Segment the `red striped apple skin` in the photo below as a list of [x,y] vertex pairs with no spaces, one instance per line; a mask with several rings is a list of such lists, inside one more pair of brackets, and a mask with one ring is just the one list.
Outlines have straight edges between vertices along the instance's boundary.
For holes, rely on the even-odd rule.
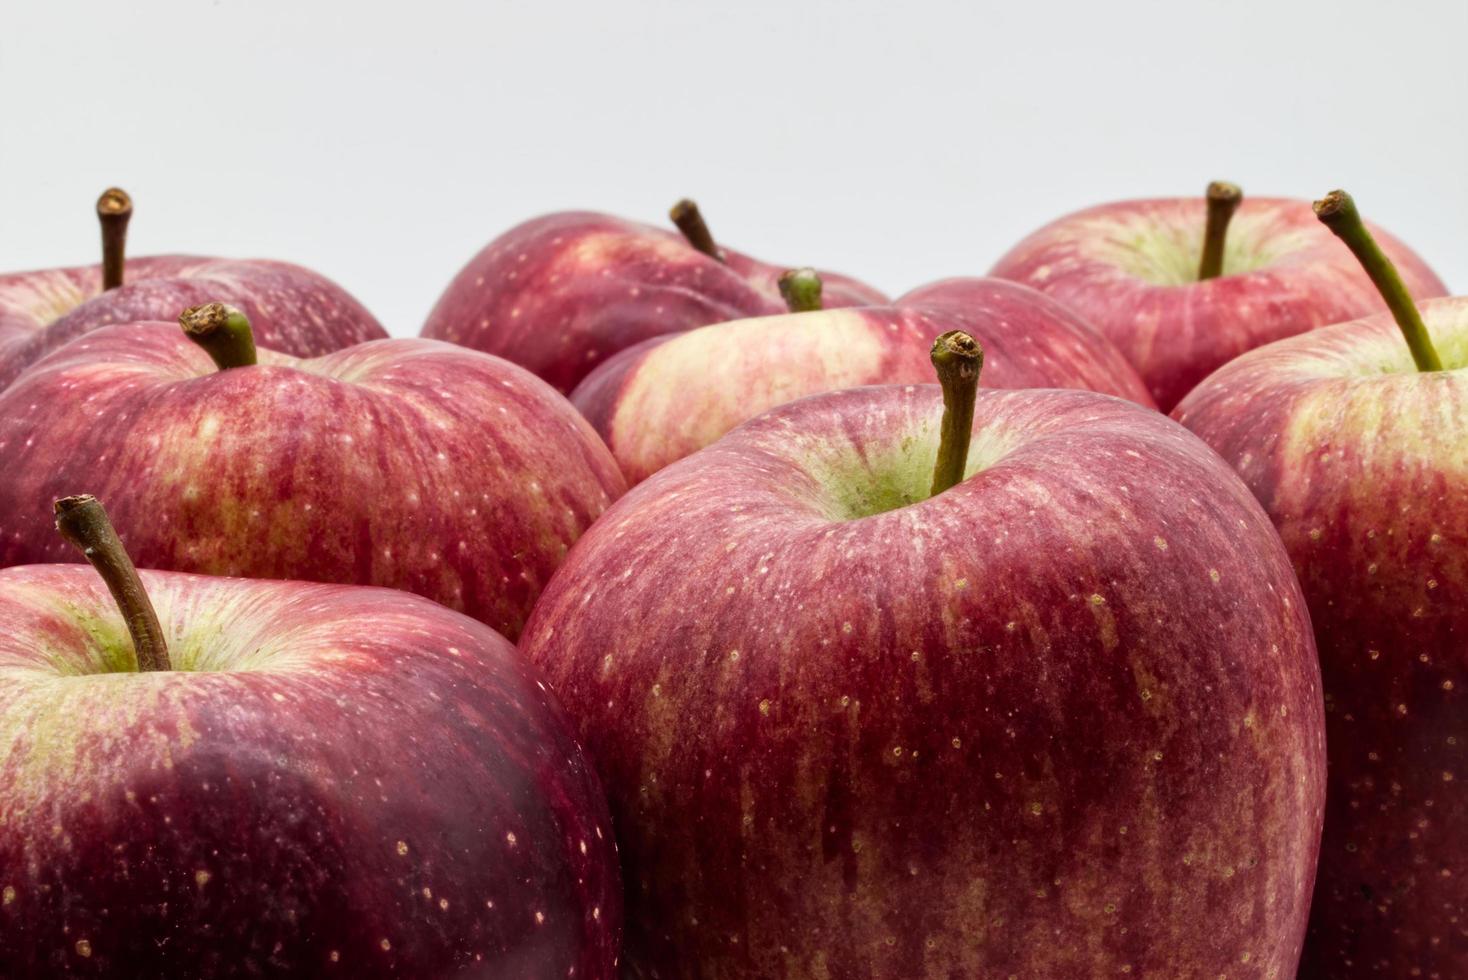
[[[1119,202],[1087,209],[1059,219],[1030,235],[999,260],[990,274],[1028,284],[1070,305],[1115,343],[1142,376],[1158,405],[1167,412],[1208,374],[1245,351],[1313,328],[1350,320],[1384,308],[1376,291],[1351,254],[1316,218],[1308,201],[1245,197],[1229,225],[1221,278],[1196,280],[1207,213],[1202,197]],[[1400,271],[1412,295],[1419,299],[1446,295],[1446,287],[1413,251],[1374,225],[1373,234]]]
[[0,561],[0,566],[73,559],[52,526],[51,500],[83,488],[103,500],[139,566],[213,574],[388,586],[426,595],[516,638],[539,592],[574,540],[626,486],[606,447],[568,402],[533,375],[503,360],[440,342],[417,339],[375,341],[306,361],[263,350],[261,365],[220,370],[173,325],[144,323],[104,327],[51,354],[0,396]]
[[1145,387],[1118,350],[1063,305],[1023,285],[993,279],[959,278],[937,282],[906,294],[891,305],[783,314],[718,324],[644,342],[607,360],[575,389],[570,398],[606,441],[630,483],[637,483],[665,466],[709,444],[740,423],[787,401],[828,390],[881,383],[925,383],[933,379],[930,349],[937,335],[956,328],[969,332],[984,348],[983,385],[998,388],[1087,388],[1153,406]]
[[[422,334],[497,355],[522,365],[566,393],[604,359],[649,337],[682,331],[710,323],[786,311],[776,280],[788,267],[765,264],[725,248],[723,264],[693,248],[680,235],[654,227],[588,211],[546,215],[513,228],[481,250],[450,283],[427,319]],[[835,273],[822,273],[826,306],[872,305],[886,300],[878,291]]]
[[388,335],[375,318],[341,287],[309,269],[278,261],[217,259],[186,256],[157,256],[128,260],[124,286],[103,293],[99,265],[0,275],[0,390],[30,365],[82,334],[108,324],[148,320],[173,320],[188,307],[222,301],[247,313],[259,343],[282,352],[308,358]]
[[1307,614],[1285,552],[1257,501],[1214,453],[1162,415],[1121,400],[1084,392],[980,390],[967,481],[927,500],[941,412],[940,391],[933,385],[858,388],[810,397],[765,414],[634,488],[581,539],[540,600],[520,649],[546,671],[603,777],[625,864],[628,976],[643,978],[877,978],[1182,976],[1291,977],[1298,961],[1317,853],[1325,775],[1320,679]]
[[1327,713],[1330,777],[1320,868],[1302,977],[1468,977],[1468,586],[1468,438],[1468,372],[1454,365],[1468,364],[1468,298],[1421,303],[1423,317],[1449,371],[1418,374],[1397,325],[1383,315],[1289,339],[1239,358],[1212,376],[1178,406],[1175,415],[1232,463],[1272,517],[1288,549],[1308,601],[1321,658]]
[[544,684],[507,641],[473,620],[403,592],[329,585],[249,581],[142,571],[169,642],[172,672],[138,673],[123,620],[94,570],[77,564],[0,570],[0,974],[9,977],[475,977],[479,978],[615,977],[621,900],[615,849],[598,781]]

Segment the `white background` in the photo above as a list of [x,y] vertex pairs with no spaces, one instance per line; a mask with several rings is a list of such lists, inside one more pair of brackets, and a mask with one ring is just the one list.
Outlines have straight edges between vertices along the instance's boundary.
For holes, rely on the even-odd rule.
[[1251,193],[1314,197],[1338,185],[1423,254],[1456,292],[1468,291],[1468,9],[1462,0],[1409,3],[1135,0],[1077,3],[762,2],[402,3],[212,0],[8,0],[0,14],[0,271],[95,260],[94,197],[109,183],[124,186],[136,198],[132,254],[177,251],[290,259],[315,267],[349,287],[397,334],[414,334],[441,289],[473,251],[516,222],[544,211],[584,206],[657,222],[679,195],[698,198],[719,240],[772,261],[839,268],[894,293],[946,274],[980,274],[1012,243],[1053,216],[1111,198],[1199,193],[1210,178],[1233,179]]

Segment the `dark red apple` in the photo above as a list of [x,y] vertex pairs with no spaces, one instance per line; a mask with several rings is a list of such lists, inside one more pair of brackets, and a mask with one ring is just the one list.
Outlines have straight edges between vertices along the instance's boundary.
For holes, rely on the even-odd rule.
[[8,977],[476,977],[497,980],[615,977],[621,898],[616,854],[598,782],[546,685],[503,638],[469,618],[404,592],[345,586],[216,578],[134,570],[91,497],[58,503],[59,522],[107,578],[82,565],[32,566],[0,570],[0,975]]
[[929,382],[933,374],[928,352],[935,334],[961,328],[977,339],[986,351],[986,383],[997,388],[1047,387],[1092,389],[1153,406],[1145,387],[1118,350],[1063,305],[1028,287],[998,279],[956,278],[921,287],[887,305],[822,310],[817,294],[803,301],[815,309],[723,323],[651,339],[611,357],[579,384],[570,397],[607,443],[630,483],[637,483],[663,467],[711,443],[742,422],[782,403],[823,391],[868,384]]
[[[604,359],[647,338],[717,322],[786,311],[777,280],[787,267],[767,265],[729,249],[717,247],[692,202],[682,201],[671,214],[684,235],[602,214],[575,212],[546,215],[513,228],[481,250],[452,281],[429,316],[422,333],[500,356],[526,367],[565,393]],[[876,290],[844,277],[823,272],[828,306],[872,305],[885,299]]]
[[13,381],[27,366],[76,337],[106,324],[172,318],[182,309],[212,301],[228,302],[246,313],[263,345],[297,356],[316,356],[358,343],[388,336],[375,318],[341,287],[309,269],[279,261],[222,259],[172,255],[128,259],[123,266],[123,234],[133,205],[123,192],[112,188],[98,201],[98,211],[104,227],[104,264],[0,275],[0,390]]
[[261,349],[257,365],[246,318],[216,304],[190,311],[184,319],[208,355],[173,324],[147,323],[102,327],[34,364],[0,399],[0,566],[65,560],[68,552],[49,530],[48,501],[71,487],[87,486],[106,496],[137,560],[146,567],[216,574],[392,586],[425,595],[516,637],[537,596],[570,545],[626,486],[606,447],[567,401],[530,373],[498,358],[421,338],[374,341],[306,361]]
[[1418,313],[1379,251],[1372,249],[1349,198],[1337,192],[1318,205],[1382,282],[1403,327],[1384,314],[1281,341],[1236,359],[1205,381],[1176,408],[1176,416],[1233,464],[1270,514],[1290,552],[1311,611],[1323,672],[1330,768],[1321,863],[1301,977],[1317,980],[1368,977],[1468,978],[1468,579],[1468,297],[1427,301]]
[[[1166,412],[1210,372],[1247,350],[1315,327],[1345,321],[1382,308],[1369,280],[1314,218],[1306,201],[1263,198],[1242,200],[1232,184],[1211,185],[1208,204],[1197,198],[1126,201],[1090,208],[1062,218],[1032,234],[999,260],[991,274],[1026,283],[1069,304],[1117,345],[1144,378],[1158,405]],[[1446,295],[1446,288],[1421,259],[1396,239],[1377,229],[1376,235],[1401,269],[1411,293],[1420,298]],[[1215,242],[1209,256],[1203,255],[1208,238]]]
[[[943,397],[935,385],[866,387],[812,396],[770,411],[636,487],[588,531],[547,588],[521,641],[521,651],[546,671],[603,777],[623,857],[628,907],[626,973],[635,978],[839,977],[848,980],[992,977],[1291,977],[1299,956],[1314,871],[1325,784],[1319,674],[1307,614],[1285,552],[1256,500],[1215,454],[1168,418],[1121,399],[1065,390],[967,391],[950,379]],[[962,352],[946,335],[940,363]]]

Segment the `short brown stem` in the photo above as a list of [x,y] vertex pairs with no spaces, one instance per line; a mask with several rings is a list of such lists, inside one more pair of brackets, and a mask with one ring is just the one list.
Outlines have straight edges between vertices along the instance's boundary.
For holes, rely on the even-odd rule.
[[124,280],[125,254],[127,231],[133,208],[129,194],[118,188],[109,188],[97,199],[96,210],[101,229],[103,258],[102,265],[103,291],[121,287]]
[[1233,215],[1242,201],[1243,195],[1241,189],[1235,184],[1215,180],[1208,185],[1206,193],[1207,207],[1207,217],[1204,242],[1198,273],[1199,281],[1215,278],[1222,274],[1227,229]]
[[936,496],[961,482],[966,468],[979,378],[983,362],[983,350],[973,337],[962,331],[948,331],[936,339],[931,350],[931,359],[942,388],[944,407],[941,425],[940,443],[931,486],[931,495]]
[[821,310],[823,306],[822,295],[822,281],[818,273],[811,267],[790,270],[781,275],[778,281],[778,286],[790,312],[803,312]]
[[723,258],[709,229],[696,203],[686,198],[677,202],[670,211],[669,217],[691,246],[701,253],[721,262]]
[[1394,265],[1381,249],[1365,224],[1351,196],[1342,190],[1334,190],[1313,205],[1315,216],[1350,248],[1379,292],[1402,332],[1418,369],[1425,372],[1442,370],[1442,364],[1418,310]]
[[101,503],[91,494],[59,498],[54,504],[57,529],[65,539],[79,549],[103,579],[121,612],[131,637],[139,671],[165,671],[171,669],[166,642],[158,618],[134,565],[118,537]]
[[179,322],[188,338],[206,351],[220,370],[249,366],[257,363],[257,353],[249,320],[241,310],[220,303],[211,303],[186,309],[179,317]]

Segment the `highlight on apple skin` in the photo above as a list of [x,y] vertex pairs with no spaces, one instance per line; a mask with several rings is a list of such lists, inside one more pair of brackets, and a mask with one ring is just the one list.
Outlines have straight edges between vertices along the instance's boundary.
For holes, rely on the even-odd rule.
[[[787,309],[777,281],[789,266],[769,265],[715,244],[708,255],[685,236],[644,224],[587,211],[545,215],[517,226],[485,246],[453,279],[428,317],[421,333],[500,356],[525,367],[566,393],[604,359],[647,338],[728,320],[781,313]],[[870,305],[886,300],[880,292],[848,278],[823,271],[827,307]],[[680,221],[690,212],[677,209]]]
[[1023,285],[995,279],[953,278],[916,289],[887,305],[806,311],[727,322],[649,340],[612,356],[581,382],[569,397],[607,443],[630,484],[638,483],[665,466],[709,444],[745,420],[791,400],[824,391],[870,384],[932,382],[929,351],[934,335],[960,327],[978,340],[985,352],[985,385],[998,388],[1087,388],[1153,406],[1144,385],[1116,348],[1060,303]]
[[454,976],[614,978],[621,898],[615,846],[598,782],[545,685],[508,642],[483,625],[421,598],[393,590],[140,572],[170,650],[171,669],[139,673],[124,618],[91,567],[60,564],[0,569],[0,973],[7,977]]
[[815,395],[765,413],[629,491],[577,544],[544,593],[521,640],[521,651],[546,672],[600,772],[619,834],[627,896],[626,976],[641,978],[817,976],[852,978],[1183,976],[1292,976],[1303,940],[1324,805],[1325,752],[1319,674],[1307,613],[1285,551],[1256,500],[1215,454],[1167,417],[1118,399],[1076,391],[979,391],[963,483],[928,498],[943,407],[934,385],[867,387]]
[[501,359],[436,341],[405,339],[375,341],[304,361],[261,348],[258,363],[221,369],[174,324],[137,323],[101,328],[52,353],[0,396],[0,566],[72,560],[51,527],[50,500],[82,485],[108,504],[139,566],[199,573],[389,586],[421,594],[473,616],[514,640],[541,589],[574,540],[626,486],[606,447],[570,404],[533,375]]
[[[1317,327],[1350,320],[1382,309],[1381,300],[1348,251],[1317,223],[1307,200],[1244,197],[1231,214],[1219,277],[1198,278],[1209,209],[1203,198],[1152,199],[1105,204],[1062,217],[1025,238],[995,264],[990,275],[1026,283],[1068,304],[1116,344],[1142,377],[1162,411],[1169,411],[1202,379],[1233,358],[1255,347]],[[1378,228],[1372,230],[1400,270],[1412,295],[1419,299],[1446,295],[1446,286],[1407,246]]]
[[1289,550],[1311,612],[1321,657],[1330,759],[1330,779],[1318,882],[1302,977],[1387,976],[1468,976],[1468,708],[1468,513],[1468,374],[1468,297],[1424,301],[1420,314],[1447,370],[1419,373],[1399,328],[1386,313],[1277,342],[1236,359],[1199,385],[1177,408],[1174,414],[1235,467],[1271,516]]
[[314,271],[285,262],[251,259],[241,260],[178,255],[125,258],[125,237],[133,205],[125,193],[113,187],[98,200],[98,215],[103,227],[104,263],[97,265],[0,274],[0,391],[27,367],[64,344],[103,325],[144,320],[171,320],[184,308],[214,301],[225,302],[246,312],[262,345],[297,356],[310,357],[388,335],[375,318],[344,289]]

